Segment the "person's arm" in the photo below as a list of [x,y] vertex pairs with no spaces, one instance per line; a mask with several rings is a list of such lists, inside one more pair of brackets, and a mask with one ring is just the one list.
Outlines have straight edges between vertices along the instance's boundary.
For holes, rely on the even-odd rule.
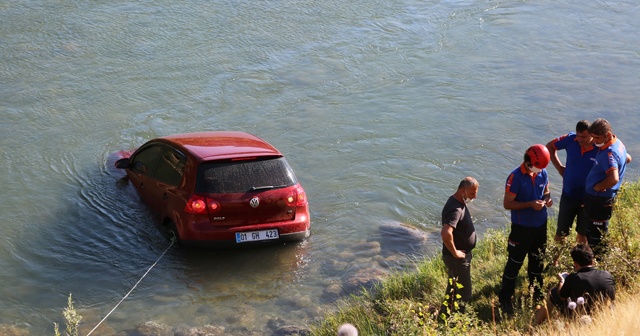
[[543,201],[545,202],[544,205],[548,207],[550,207],[553,205],[553,201],[551,198],[549,183],[546,184],[543,194]]
[[626,159],[626,163],[630,163],[632,161],[632,157],[627,153]]
[[566,167],[561,163],[557,153],[557,150],[555,146],[555,142],[556,140],[554,139],[546,144],[546,146],[549,152],[551,161],[561,177],[563,177],[564,173]]
[[561,295],[561,290],[564,285],[565,281],[565,280],[569,274],[567,272],[563,272],[563,273],[558,274],[559,282],[557,286],[558,294],[561,300],[565,301],[568,298]]
[[516,194],[511,193],[507,191],[504,195],[503,205],[505,209],[510,210],[519,210],[531,207],[537,210],[541,210],[545,204],[545,200],[537,200],[533,201],[521,202],[515,200]]
[[618,169],[616,168],[612,168],[607,171],[605,179],[602,180],[594,185],[593,189],[598,192],[601,192],[613,187],[614,186],[618,183],[619,179]]
[[453,233],[454,227],[447,224],[443,224],[441,231],[441,236],[444,244],[446,248],[450,251],[453,256],[460,259],[466,257],[466,252],[456,249],[454,241]]

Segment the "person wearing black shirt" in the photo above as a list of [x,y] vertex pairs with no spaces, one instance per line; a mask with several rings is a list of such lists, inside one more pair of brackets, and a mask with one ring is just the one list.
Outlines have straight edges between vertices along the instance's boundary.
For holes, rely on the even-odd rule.
[[[440,312],[446,315],[453,310],[453,301],[455,298],[454,292],[462,297],[460,299],[463,303],[471,301],[472,290],[471,277],[470,272],[471,268],[472,250],[476,244],[476,234],[472,219],[467,204],[476,198],[479,186],[479,184],[475,178],[471,177],[466,177],[460,183],[456,191],[447,201],[442,211],[442,224],[441,235],[443,242],[442,251],[444,263],[448,271],[448,283],[445,295],[449,295],[448,306],[449,310],[447,312],[447,305],[443,305]],[[454,284],[461,284],[461,289]]]
[[569,274],[565,272],[558,275],[559,279],[558,285],[552,288],[547,299],[547,307],[539,309],[536,313],[536,323],[542,323],[548,316],[548,310],[555,306],[563,315],[569,315],[572,311],[576,309],[585,314],[590,314],[594,304],[608,300],[615,301],[615,282],[611,274],[605,270],[599,270],[593,266],[594,254],[590,247],[586,244],[577,244],[571,251],[571,256],[573,260],[575,272]]

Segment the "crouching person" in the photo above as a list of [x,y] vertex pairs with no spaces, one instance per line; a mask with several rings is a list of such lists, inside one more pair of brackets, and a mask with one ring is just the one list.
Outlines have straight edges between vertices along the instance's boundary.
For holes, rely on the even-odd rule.
[[615,300],[615,283],[611,274],[607,271],[598,269],[593,266],[594,256],[593,252],[589,246],[585,244],[577,244],[570,252],[574,265],[575,272],[570,274],[564,273],[558,275],[560,280],[557,286],[551,289],[547,298],[546,309],[543,307],[536,312],[535,320],[538,325],[547,319],[549,311],[554,307],[560,311],[564,316],[569,316],[575,311],[580,314],[589,315],[595,304]]

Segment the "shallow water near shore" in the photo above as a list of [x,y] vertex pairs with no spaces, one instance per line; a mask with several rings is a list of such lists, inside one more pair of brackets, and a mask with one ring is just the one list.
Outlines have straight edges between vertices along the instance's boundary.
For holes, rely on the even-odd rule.
[[[480,238],[488,228],[505,228],[509,219],[501,204],[505,176],[520,163],[525,148],[571,131],[579,119],[607,118],[636,161],[628,167],[626,180],[638,180],[640,81],[640,7],[634,2],[418,1],[297,1],[75,2],[62,0],[52,3],[24,0],[0,5],[0,169],[0,214],[0,323],[36,335],[53,334],[53,322],[64,322],[61,313],[70,292],[82,317],[83,335],[108,313],[170,245],[132,189],[112,167],[112,152],[133,148],[154,137],[191,131],[240,130],[258,135],[283,151],[307,192],[311,207],[312,237],[299,244],[238,251],[194,251],[172,247],[131,294],[105,322],[99,334],[132,334],[149,320],[172,327],[173,332],[206,325],[221,327],[229,335],[276,335],[282,326],[305,326],[332,309],[340,297],[395,270],[409,268],[419,256],[437,254],[441,243],[437,235],[441,208],[462,177],[473,174],[481,183],[479,197],[471,206]],[[551,170],[552,192],[558,204],[562,178]],[[403,233],[399,223],[418,228],[419,234],[407,238]]]

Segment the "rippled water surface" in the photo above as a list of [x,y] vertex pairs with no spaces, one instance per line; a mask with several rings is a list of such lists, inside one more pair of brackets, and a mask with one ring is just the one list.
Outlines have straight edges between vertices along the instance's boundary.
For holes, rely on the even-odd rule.
[[[572,130],[578,119],[608,118],[631,154],[640,159],[640,94],[640,8],[635,1],[334,1],[44,1],[20,0],[0,3],[0,270],[0,326],[40,335],[53,334],[53,322],[63,322],[61,312],[71,292],[83,318],[82,333],[88,332],[112,309],[169,246],[133,190],[112,167],[114,151],[133,148],[154,137],[191,131],[240,130],[257,134],[284,152],[307,192],[312,212],[312,236],[304,243],[246,251],[193,251],[172,247],[99,329],[99,334],[130,333],[145,322],[154,321],[176,329],[212,325],[225,328],[229,335],[272,335],[282,325],[305,325],[334,308],[336,300],[364,275],[381,275],[410,266],[415,256],[437,253],[441,243],[437,235],[441,207],[462,177],[473,174],[481,183],[479,198],[471,207],[481,236],[489,228],[502,228],[509,222],[501,204],[505,176],[519,163],[526,148]],[[384,228],[399,223],[411,224],[427,237],[426,244],[416,244]],[[554,170],[550,175],[554,194],[559,196],[560,176]],[[627,181],[639,178],[636,161],[627,169]]]

